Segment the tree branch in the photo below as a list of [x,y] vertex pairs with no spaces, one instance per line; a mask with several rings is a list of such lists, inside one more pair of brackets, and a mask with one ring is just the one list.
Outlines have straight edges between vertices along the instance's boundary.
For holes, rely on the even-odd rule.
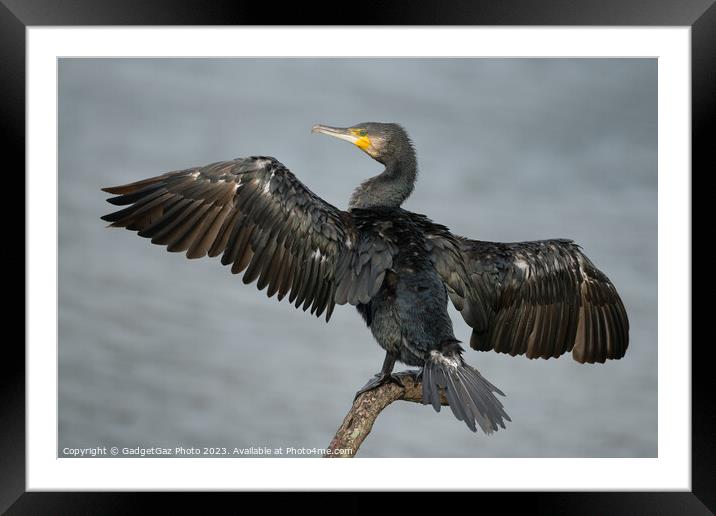
[[[359,448],[372,429],[375,420],[386,407],[395,401],[400,400],[421,403],[423,399],[421,382],[416,380],[415,374],[410,372],[402,372],[394,374],[402,382],[403,388],[393,383],[388,383],[362,394],[356,399],[330,444],[324,458],[351,458],[355,456]],[[443,391],[441,395],[441,403],[444,407],[448,403]]]

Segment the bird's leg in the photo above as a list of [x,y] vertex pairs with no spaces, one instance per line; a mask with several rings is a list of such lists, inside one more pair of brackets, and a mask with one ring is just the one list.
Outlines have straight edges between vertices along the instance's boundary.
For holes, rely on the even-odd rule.
[[398,377],[392,375],[394,365],[397,359],[397,355],[396,355],[387,351],[384,362],[380,372],[356,393],[354,401],[362,394],[378,387],[386,383],[391,382],[403,387],[404,386]]

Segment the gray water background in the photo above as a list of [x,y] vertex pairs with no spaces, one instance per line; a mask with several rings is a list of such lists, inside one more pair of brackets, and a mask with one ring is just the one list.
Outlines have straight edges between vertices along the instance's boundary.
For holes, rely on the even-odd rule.
[[[380,171],[380,166],[348,143],[310,134],[312,124],[349,125],[363,121],[397,121],[406,127],[418,150],[420,179],[405,208],[425,214],[459,233],[484,240],[513,241],[560,237],[573,238],[618,287],[631,319],[631,343],[625,359],[601,365],[579,365],[568,356],[547,361],[468,351],[465,358],[507,394],[504,402],[513,422],[492,436],[472,433],[447,410],[438,413],[423,405],[399,402],[385,409],[359,453],[363,457],[653,457],[657,455],[657,61],[651,59],[63,59],[59,60],[59,454],[64,447],[119,446],[326,447],[350,406],[354,392],[379,369],[384,355],[352,307],[338,307],[329,325],[243,284],[214,258],[190,261],[123,230],[108,230],[98,217],[113,210],[100,187],[121,184],[169,171],[245,155],[268,154],[284,162],[311,190],[341,208],[359,181]],[[456,336],[468,342],[470,329],[450,305]]]

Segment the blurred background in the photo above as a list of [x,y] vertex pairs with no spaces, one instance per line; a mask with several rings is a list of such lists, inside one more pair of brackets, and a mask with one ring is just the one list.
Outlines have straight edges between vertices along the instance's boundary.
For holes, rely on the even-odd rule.
[[[579,365],[568,356],[544,361],[468,350],[465,359],[508,395],[503,401],[513,422],[492,436],[472,433],[447,410],[436,413],[428,406],[397,401],[383,412],[359,453],[363,457],[657,457],[657,61],[653,59],[60,59],[59,76],[59,448],[102,446],[325,448],[350,407],[355,391],[380,369],[384,354],[352,307],[337,307],[330,325],[247,286],[214,258],[189,261],[125,230],[108,230],[99,217],[113,210],[100,188],[216,161],[257,154],[274,156],[288,166],[311,190],[341,208],[358,182],[381,171],[380,166],[348,143],[309,133],[313,123],[344,126],[366,121],[400,122],[409,132],[418,152],[420,175],[416,190],[405,206],[451,228],[454,232],[483,240],[514,241],[561,237],[574,239],[618,287],[631,320],[631,343],[625,359],[601,365]],[[469,342],[470,329],[450,305],[456,337]]]

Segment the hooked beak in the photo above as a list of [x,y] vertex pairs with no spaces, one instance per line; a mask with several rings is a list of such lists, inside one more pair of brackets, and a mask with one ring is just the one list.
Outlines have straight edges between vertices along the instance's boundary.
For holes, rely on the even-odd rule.
[[360,137],[352,133],[349,128],[339,128],[321,125],[313,125],[311,132],[314,133],[319,133],[324,134],[338,138],[356,144]]
[[354,127],[344,128],[338,128],[320,125],[314,125],[312,129],[312,133],[320,133],[335,137],[352,143],[365,152],[374,157],[376,152],[370,137],[366,133],[365,129],[358,129]]

